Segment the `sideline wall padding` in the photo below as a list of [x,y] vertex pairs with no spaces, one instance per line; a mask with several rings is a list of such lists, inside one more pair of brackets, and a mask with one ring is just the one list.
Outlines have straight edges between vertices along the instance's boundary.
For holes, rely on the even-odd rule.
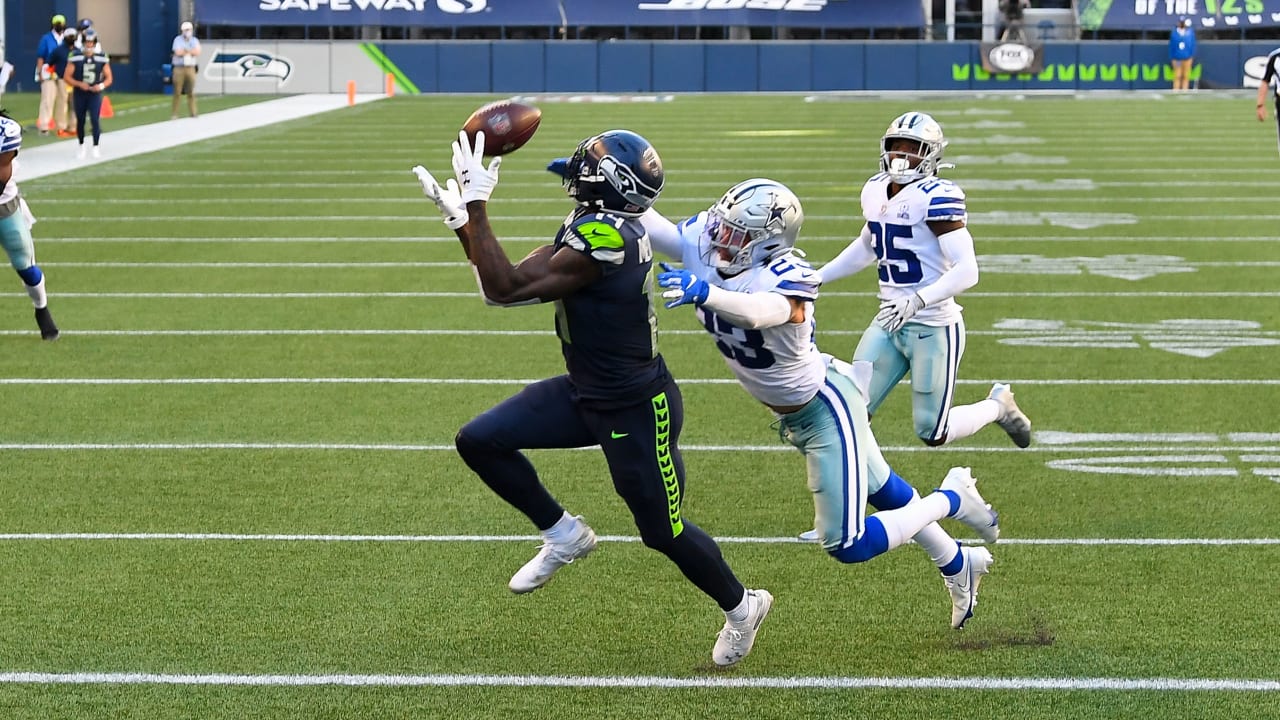
[[[858,42],[526,41],[400,41],[377,43],[376,48],[423,93],[571,93],[786,92],[934,90],[964,91],[1109,89],[1116,90],[1168,89],[1171,79],[1163,42],[1053,42],[1043,46],[1044,70],[1034,74],[994,75],[982,70],[979,44],[894,41]],[[343,88],[347,79],[357,79],[363,88],[366,69],[380,78],[379,60],[361,57],[360,43],[287,41],[224,43],[240,52],[255,51],[291,62],[292,72],[287,82],[248,73],[239,78],[227,67],[216,79],[206,75],[199,92],[248,93],[284,93]],[[1202,87],[1242,88],[1243,63],[1274,48],[1266,43],[1203,42],[1192,72],[1193,79],[1203,77]]]

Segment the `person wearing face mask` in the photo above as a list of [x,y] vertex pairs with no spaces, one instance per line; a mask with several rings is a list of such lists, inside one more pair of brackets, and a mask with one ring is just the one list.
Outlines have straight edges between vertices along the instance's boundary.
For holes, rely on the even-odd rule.
[[63,78],[70,55],[75,54],[78,35],[77,29],[68,28],[64,31],[62,43],[50,55],[49,59],[57,78],[58,88],[54,104],[52,122],[57,126],[57,137],[72,137],[76,135],[75,130],[77,126],[74,114],[70,110],[70,99],[71,87]]
[[198,117],[195,88],[197,75],[198,57],[201,51],[200,41],[194,36],[193,23],[184,21],[180,27],[180,34],[175,37],[172,44],[173,88],[173,97],[171,119],[177,119],[179,100],[185,89],[188,97],[188,109],[191,117]]
[[40,98],[37,122],[37,127],[41,135],[48,135],[54,126],[54,107],[58,86],[57,80],[52,70],[50,56],[61,44],[66,22],[65,16],[60,14],[52,16],[50,31],[41,36],[37,51],[37,62],[35,70],[35,81],[40,90]]

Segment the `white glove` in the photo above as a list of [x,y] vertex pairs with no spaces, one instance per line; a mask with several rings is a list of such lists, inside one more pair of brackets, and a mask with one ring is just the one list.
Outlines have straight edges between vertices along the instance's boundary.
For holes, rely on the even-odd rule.
[[474,149],[472,148],[465,131],[460,131],[458,141],[452,144],[453,153],[452,164],[461,187],[461,195],[464,203],[475,201],[488,201],[498,182],[498,172],[501,162],[501,157],[494,157],[487,169],[482,162],[485,138],[483,131],[477,132]]
[[903,324],[912,318],[926,304],[917,293],[909,296],[896,299],[883,301],[880,306],[880,310],[875,317],[875,322],[880,325],[888,332],[892,333],[901,328]]
[[469,216],[460,194],[457,181],[451,178],[447,181],[447,187],[442,187],[425,167],[418,165],[413,167],[412,171],[418,179],[426,196],[434,202],[443,217],[444,224],[451,229],[456,230],[464,226],[469,221]]

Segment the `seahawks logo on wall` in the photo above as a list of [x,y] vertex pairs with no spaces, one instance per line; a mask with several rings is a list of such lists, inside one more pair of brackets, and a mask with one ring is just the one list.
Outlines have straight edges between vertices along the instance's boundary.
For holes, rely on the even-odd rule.
[[218,52],[207,66],[205,73],[207,78],[221,80],[235,80],[239,79],[250,80],[270,79],[286,83],[291,74],[292,65],[289,60],[263,52]]

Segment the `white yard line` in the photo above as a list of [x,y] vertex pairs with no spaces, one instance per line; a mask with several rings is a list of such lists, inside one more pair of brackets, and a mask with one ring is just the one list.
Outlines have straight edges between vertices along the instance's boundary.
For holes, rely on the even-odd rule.
[[1134,692],[1138,691],[1227,692],[1280,693],[1280,680],[1192,678],[1048,677],[850,677],[828,676],[790,677],[749,677],[714,675],[697,677],[462,674],[402,675],[386,674],[169,674],[142,672],[77,672],[57,673],[10,671],[0,673],[0,683],[56,685],[156,685],[282,687],[317,686],[396,687],[445,687],[468,686],[494,687],[619,688],[802,689],[842,690],[875,689],[937,689],[1009,691],[1041,690]]
[[[129,299],[334,299],[357,298],[478,298],[478,291],[454,292],[391,292],[58,292],[56,298]],[[965,298],[1111,298],[1119,297],[1140,298],[1271,298],[1280,297],[1280,291],[1197,291],[1101,292],[1065,292],[969,292],[964,294]],[[822,298],[841,297],[870,298],[878,296],[876,292],[822,292]],[[418,264],[418,266],[456,266],[451,263]],[[26,297],[26,293],[10,293],[10,297]],[[55,267],[58,263],[41,263],[46,267]],[[304,267],[295,263],[292,267]]]
[[[184,377],[162,378],[0,378],[0,385],[259,385],[286,384],[349,384],[470,385],[525,386],[539,381],[531,378],[457,378],[395,377]],[[1060,378],[1056,379],[1017,379],[1003,381],[1012,385],[1047,386],[1195,386],[1206,385],[1229,386],[1280,386],[1280,379],[1153,379],[1149,378],[1117,379]],[[678,378],[680,385],[736,385],[737,381],[731,378]],[[958,385],[989,386],[991,381],[956,379]],[[910,384],[907,379],[900,384]]]
[[[539,535],[389,535],[367,534],[323,534],[147,532],[51,532],[47,533],[0,533],[0,542],[43,541],[196,541],[340,543],[477,543],[542,542]],[[998,545],[1053,546],[1139,546],[1148,547],[1177,546],[1280,546],[1280,538],[1001,538]],[[794,536],[773,537],[723,536],[714,538],[720,544],[814,544]],[[639,536],[615,535],[598,535],[601,542],[641,543]]]
[[[237,442],[205,442],[98,443],[90,442],[16,442],[0,443],[0,451],[163,451],[186,450],[242,451],[277,451],[286,450],[309,451],[406,452],[454,452],[455,446],[450,444]],[[1169,445],[1158,448],[1149,443],[1131,445],[1078,446],[1074,445],[1034,445],[1028,448],[1001,446],[944,446],[933,448],[921,445],[895,446],[881,446],[882,451],[892,453],[1008,453],[1031,454],[1103,453],[1150,453],[1155,450],[1204,453],[1237,452],[1268,453],[1280,452],[1280,446],[1264,445],[1242,445],[1225,449],[1222,444],[1192,445]],[[711,444],[694,444],[680,445],[683,452],[766,452],[793,453],[794,447],[780,443],[775,445]],[[571,451],[598,451],[597,445],[578,448],[548,449],[552,452]]]
[[[206,243],[221,245],[232,243],[353,243],[365,244],[371,242],[416,243],[457,243],[456,238],[451,236],[363,236],[354,234],[339,236],[300,236],[286,237],[236,236],[150,237],[101,235],[96,228],[93,236],[53,237],[40,237],[40,244],[61,243],[94,244],[99,243],[161,243],[165,244]],[[1002,237],[989,235],[984,232],[982,239],[983,243],[992,242],[1045,243],[1091,242],[1108,243],[1119,241],[1130,243],[1158,243],[1164,245],[1175,242],[1196,243],[1280,242],[1280,236],[1263,235],[1217,236],[1199,235],[1186,237],[1154,236],[1083,236],[1043,235]],[[847,235],[805,235],[804,242],[849,242],[852,238]],[[504,235],[502,240],[515,241],[548,242],[551,235]]]
[[[152,330],[130,329],[75,329],[62,331],[62,337],[75,336],[122,336],[126,337],[221,336],[239,337],[262,336],[519,336],[554,337],[553,330],[424,329],[406,328],[399,329],[307,328],[303,329],[158,329]],[[1033,338],[1043,335],[1045,331],[1035,330],[1008,329],[1004,330],[967,330],[968,337]],[[1280,337],[1280,331],[1265,331],[1249,329],[1244,331],[1220,331],[1215,334],[1231,337],[1244,332],[1253,337]],[[1153,334],[1179,336],[1177,328],[1151,328],[1140,330],[1124,330],[1130,334]],[[863,329],[851,330],[825,329],[820,332],[825,336],[862,336]],[[704,336],[704,330],[663,330],[663,336]],[[31,335],[31,330],[0,330],[0,335]],[[1067,328],[1059,333],[1074,333],[1080,331]]]

